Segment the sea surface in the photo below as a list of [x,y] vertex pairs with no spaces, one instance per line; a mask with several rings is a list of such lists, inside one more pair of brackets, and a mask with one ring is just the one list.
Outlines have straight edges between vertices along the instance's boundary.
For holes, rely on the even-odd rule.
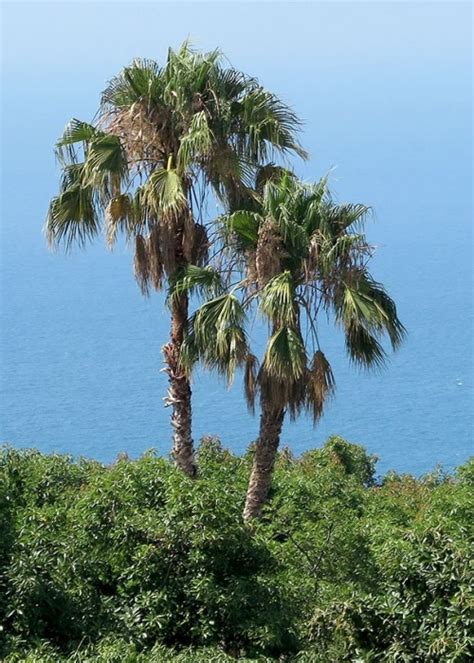
[[[441,463],[448,471],[473,455],[472,144],[469,31],[447,7],[433,19],[416,12],[414,27],[391,7],[388,15],[376,13],[378,24],[365,37],[377,40],[377,52],[359,45],[356,26],[365,18],[354,14],[354,34],[347,24],[345,48],[333,37],[342,29],[326,8],[327,31],[322,29],[289,59],[284,42],[269,56],[252,41],[244,50],[229,32],[215,32],[235,65],[255,75],[290,102],[305,122],[302,140],[313,156],[310,164],[297,164],[298,174],[311,181],[333,168],[330,181],[338,199],[370,204],[375,212],[367,227],[368,238],[378,247],[372,270],[394,298],[409,336],[383,372],[368,374],[349,364],[341,335],[329,325],[322,328],[322,345],[336,373],[337,392],[316,428],[306,416],[285,424],[282,441],[297,454],[321,445],[332,433],[361,444],[380,458],[378,469],[423,474]],[[148,28],[141,42],[106,50],[95,62],[83,45],[70,52],[58,24],[67,19],[67,8],[45,4],[42,13],[31,5],[26,31],[20,11],[9,5],[4,46],[2,116],[2,215],[0,281],[1,443],[93,457],[108,463],[124,450],[134,458],[150,448],[167,455],[170,448],[170,411],[162,406],[167,387],[160,350],[168,337],[169,316],[162,295],[143,299],[133,279],[131,250],[123,244],[110,254],[100,241],[83,251],[50,253],[41,230],[50,198],[54,193],[58,176],[52,145],[70,117],[92,118],[103,83],[136,53],[163,58],[165,47],[156,45]],[[226,446],[240,454],[258,434],[258,418],[245,411],[240,375],[230,390],[217,377],[198,370],[193,379],[194,439],[217,434]],[[203,37],[197,44],[212,47],[215,35],[196,19],[192,31]],[[267,328],[256,322],[250,335],[257,352],[263,347]],[[294,38],[310,19],[303,15],[288,26]],[[141,25],[147,27],[153,7],[142,5]],[[176,26],[172,35],[160,43],[180,43]],[[377,31],[385,26],[389,37],[384,41]],[[88,39],[101,38],[97,25]],[[399,41],[391,35],[395,25],[401,34]],[[444,49],[442,35],[455,45]],[[255,20],[266,21],[262,9]],[[55,22],[47,20],[54,6]]]

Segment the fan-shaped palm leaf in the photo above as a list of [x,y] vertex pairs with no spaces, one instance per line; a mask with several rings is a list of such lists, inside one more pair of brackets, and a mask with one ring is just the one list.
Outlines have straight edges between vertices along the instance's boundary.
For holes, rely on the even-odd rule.
[[232,381],[236,368],[244,363],[248,355],[248,345],[245,330],[245,323],[246,317],[243,307],[235,295],[231,293],[226,293],[204,303],[193,316],[191,324],[188,328],[182,360],[187,369],[190,370],[194,361],[201,360],[208,368],[213,369],[226,376],[228,383]]
[[303,340],[300,333],[294,327],[283,325],[278,330],[273,333],[268,342],[264,358],[263,366],[267,374],[282,380],[297,380],[303,376],[306,366],[306,352]]
[[184,292],[192,294],[196,293],[201,297],[212,299],[224,290],[224,286],[220,272],[210,267],[201,267],[194,265],[187,265],[173,280],[168,295],[168,302],[172,305]]
[[181,177],[175,169],[156,169],[150,176],[144,189],[146,203],[154,212],[159,217],[169,212],[178,213],[186,208],[186,197]]
[[52,247],[63,243],[68,251],[74,243],[82,246],[89,240],[93,239],[100,231],[101,227],[100,220],[93,189],[83,184],[84,170],[83,164],[68,166],[65,170],[62,182],[62,189],[58,196],[54,197],[50,204],[45,226],[45,230],[48,242]]
[[295,301],[295,286],[293,278],[289,270],[279,274],[269,281],[262,290],[260,294],[260,309],[266,317],[278,326],[283,325],[295,325],[297,318],[297,305]]

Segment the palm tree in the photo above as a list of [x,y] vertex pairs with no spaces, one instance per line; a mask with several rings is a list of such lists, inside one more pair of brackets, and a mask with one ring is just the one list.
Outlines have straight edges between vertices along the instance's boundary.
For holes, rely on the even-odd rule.
[[[246,209],[233,212],[222,219],[228,244],[234,256],[245,259],[246,276],[231,292],[207,303],[192,317],[188,354],[222,370],[227,364],[231,374],[237,364],[245,364],[245,388],[248,404],[252,410],[259,391],[261,409],[260,426],[244,510],[244,519],[258,517],[267,498],[285,414],[295,419],[303,410],[310,411],[315,423],[320,417],[327,399],[334,392],[335,384],[330,364],[320,347],[317,330],[318,315],[331,313],[335,322],[343,328],[348,355],[356,363],[367,368],[383,366],[386,355],[380,339],[386,334],[394,350],[400,344],[405,331],[398,318],[395,305],[382,286],[373,279],[366,266],[373,252],[361,230],[369,209],[361,204],[335,204],[330,197],[326,177],[314,185],[303,184],[288,172],[270,167],[263,174],[267,184],[257,183],[255,195],[247,201]],[[254,356],[250,354],[243,330],[244,311],[257,301],[260,312],[268,322],[270,333],[260,370]],[[239,308],[235,303],[233,319],[209,319],[209,311],[227,297],[235,298],[235,288],[242,288],[245,292]],[[241,341],[233,344],[236,350],[228,365],[228,346],[216,342],[217,330],[230,328]]]
[[[168,288],[186,274],[190,266],[203,266],[206,262],[210,240],[202,219],[210,192],[235,209],[258,165],[274,153],[306,155],[295,138],[300,123],[292,110],[252,78],[224,65],[221,52],[196,53],[185,43],[177,52],[170,49],[164,67],[150,60],[136,60],[106,86],[95,121],[91,124],[72,119],[56,146],[62,170],[60,192],[51,202],[46,223],[46,232],[50,244],[83,245],[104,230],[108,245],[113,246],[119,233],[135,243],[135,276],[145,296],[152,289]],[[169,384],[167,403],[172,406],[173,445],[172,453],[178,466],[191,476],[196,473],[191,428],[191,390],[189,377],[180,364],[180,353],[188,317],[189,291],[183,289],[169,298],[171,313],[170,339],[163,349]]]

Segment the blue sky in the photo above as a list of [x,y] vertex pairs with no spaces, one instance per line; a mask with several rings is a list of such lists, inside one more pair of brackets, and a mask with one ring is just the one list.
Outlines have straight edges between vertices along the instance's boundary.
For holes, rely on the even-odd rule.
[[372,59],[374,66],[396,62],[397,66],[413,62],[413,54],[420,63],[427,58],[446,62],[465,57],[470,38],[471,3],[465,2],[216,2],[20,2],[3,2],[4,42],[4,65],[7,69],[29,67],[34,62],[50,67],[52,72],[69,71],[72,64],[81,69],[95,63],[97,73],[121,65],[135,55],[158,57],[169,44],[177,44],[187,35],[200,47],[208,48],[220,43],[236,65],[261,63],[263,68],[270,63],[275,70],[291,71],[295,63],[299,68],[304,58],[311,69],[323,63],[311,62],[314,57],[323,58],[325,66],[342,62]]
[[[354,155],[363,149],[367,153],[360,161],[360,167],[367,168],[367,180],[377,183],[381,168],[376,159],[370,159],[371,137],[363,135],[374,131],[374,143],[387,142],[387,136],[379,135],[386,115],[386,132],[391,132],[395,141],[406,139],[408,151],[419,143],[424,151],[428,148],[416,134],[419,122],[445,140],[453,127],[453,141],[462,140],[459,149],[464,158],[469,154],[471,46],[471,3],[306,2],[196,3],[85,2],[53,3],[6,2],[2,6],[2,73],[4,89],[2,100],[4,150],[11,149],[13,155],[3,181],[7,187],[19,177],[24,164],[20,156],[27,151],[35,169],[53,185],[54,161],[46,156],[68,119],[75,115],[87,120],[93,116],[103,84],[135,56],[164,59],[168,45],[178,46],[186,36],[199,48],[221,47],[233,65],[259,77],[265,85],[291,103],[307,123],[304,138],[314,160],[301,173],[311,178],[336,164],[338,177],[354,183],[360,195],[372,197],[372,191],[353,178]],[[433,145],[433,173],[438,158],[447,158]],[[403,168],[403,154],[394,156]],[[426,173],[419,172],[421,188]]]

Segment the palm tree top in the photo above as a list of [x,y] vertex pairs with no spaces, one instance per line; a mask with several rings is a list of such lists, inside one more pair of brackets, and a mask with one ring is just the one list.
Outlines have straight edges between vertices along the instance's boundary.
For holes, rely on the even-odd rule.
[[[237,287],[243,289],[242,304],[247,313],[253,308],[258,310],[270,326],[270,335],[260,371],[256,373],[256,362],[243,345],[247,338],[240,332],[242,343],[233,365],[245,365],[246,392],[252,408],[256,387],[268,393],[271,400],[288,408],[291,416],[296,416],[303,407],[312,411],[315,421],[321,415],[325,399],[334,391],[334,379],[329,362],[322,351],[318,335],[318,320],[321,313],[331,316],[343,330],[348,354],[352,361],[364,368],[380,368],[388,357],[382,343],[385,336],[395,350],[404,337],[405,330],[398,317],[394,302],[369,272],[368,264],[373,252],[364,235],[364,223],[371,209],[363,204],[336,204],[330,194],[327,176],[314,184],[301,182],[293,175],[280,169],[266,169],[270,176],[258,193],[256,185],[246,208],[223,216],[220,220],[233,267],[244,266],[244,272]],[[212,342],[212,328],[205,331],[206,345],[202,346],[195,332],[209,321],[203,313],[211,305],[208,301],[191,321],[194,325],[187,343],[194,348],[194,359],[200,355],[209,366],[218,365],[218,346]]]
[[186,41],[178,50],[169,49],[166,61],[162,66],[151,60],[136,59],[106,85],[95,120],[91,123],[71,119],[57,145],[57,153],[63,174],[58,195],[52,200],[46,224],[46,233],[51,244],[64,243],[68,249],[75,243],[82,244],[96,236],[104,225],[110,244],[121,230],[128,236],[150,231],[154,224],[167,221],[170,214],[184,213],[186,207],[197,219],[202,217],[206,198],[210,190],[228,205],[236,205],[252,182],[257,168],[270,158],[292,154],[308,157],[296,138],[302,124],[292,109],[252,78],[227,65],[220,50],[203,53],[194,51]]

